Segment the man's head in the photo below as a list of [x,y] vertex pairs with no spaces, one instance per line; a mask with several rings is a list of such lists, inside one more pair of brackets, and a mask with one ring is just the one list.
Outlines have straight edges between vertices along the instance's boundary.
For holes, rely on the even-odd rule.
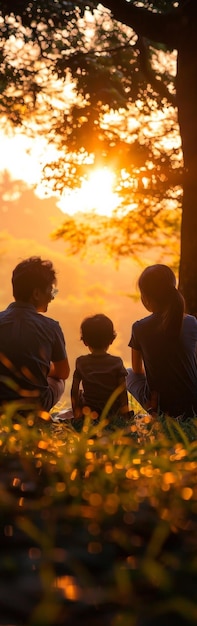
[[53,286],[56,285],[56,274],[51,261],[47,260],[43,260],[39,257],[35,256],[24,260],[17,265],[13,271],[12,277],[13,295],[16,301],[28,302],[34,304],[37,310],[46,312],[48,304],[53,298]]

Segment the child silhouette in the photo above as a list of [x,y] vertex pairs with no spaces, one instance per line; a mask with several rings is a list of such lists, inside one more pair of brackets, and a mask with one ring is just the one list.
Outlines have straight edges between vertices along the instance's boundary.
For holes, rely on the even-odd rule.
[[81,338],[85,345],[89,348],[90,354],[80,356],[76,359],[76,363],[71,390],[71,400],[74,417],[78,418],[82,416],[84,406],[89,407],[92,412],[96,413],[95,417],[99,417],[113,393],[117,391],[112,399],[112,403],[109,413],[114,414],[129,415],[128,400],[125,380],[127,372],[120,357],[109,354],[107,350],[114,340],[116,336],[112,322],[108,317],[103,314],[97,314],[84,320],[81,325]]

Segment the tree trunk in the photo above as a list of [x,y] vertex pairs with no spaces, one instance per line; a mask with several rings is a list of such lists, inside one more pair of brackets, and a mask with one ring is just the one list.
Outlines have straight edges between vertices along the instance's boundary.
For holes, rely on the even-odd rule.
[[124,0],[107,0],[103,3],[111,10],[115,18],[133,28],[136,33],[159,43],[165,43],[178,51],[176,84],[178,115],[182,145],[184,165],[183,186],[183,195],[179,281],[179,286],[186,300],[186,308],[188,312],[197,316],[197,181],[197,2],[193,0],[187,0],[180,2],[180,7],[166,14],[156,13],[129,3]]
[[182,211],[181,241],[179,276],[179,287],[186,301],[186,311],[191,314],[195,315],[197,318],[197,209],[196,205],[197,201],[197,179],[192,181],[191,170],[187,173],[185,173],[184,180],[183,202]]
[[180,42],[178,54],[177,81],[177,95],[178,117],[182,142],[184,165],[183,196],[181,236],[181,250],[180,259],[179,282],[180,289],[185,297],[187,310],[188,312],[197,316],[197,35],[197,9],[195,9],[192,18],[185,27],[184,32],[184,36]]
[[[191,81],[187,91],[186,79],[182,83],[185,93],[189,94],[188,98],[182,97],[178,109],[179,122],[182,142],[184,161],[183,196],[182,213],[181,236],[180,264],[179,271],[179,287],[185,298],[187,311],[192,314],[197,316],[197,66],[197,45],[195,50],[191,57],[186,71],[189,73],[192,66],[195,75]],[[180,73],[180,83],[181,81],[182,70]],[[178,101],[179,101],[178,89],[177,91]]]

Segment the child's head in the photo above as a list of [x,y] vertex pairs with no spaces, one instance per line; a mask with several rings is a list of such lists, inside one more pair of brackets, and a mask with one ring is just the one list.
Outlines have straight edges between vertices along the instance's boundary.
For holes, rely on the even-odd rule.
[[106,350],[108,347],[114,340],[116,336],[112,321],[108,317],[103,314],[97,314],[95,315],[84,319],[81,325],[81,339],[83,340],[84,344],[96,350],[97,349]]

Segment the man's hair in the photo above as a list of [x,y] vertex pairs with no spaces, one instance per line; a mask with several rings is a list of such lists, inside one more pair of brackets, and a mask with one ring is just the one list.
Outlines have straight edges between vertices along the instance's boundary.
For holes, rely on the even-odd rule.
[[85,344],[89,346],[94,349],[105,349],[112,343],[116,336],[113,325],[112,321],[108,317],[103,314],[98,314],[84,319],[81,325],[81,338]]
[[13,271],[12,276],[13,295],[16,300],[20,301],[28,302],[35,288],[38,288],[44,291],[53,284],[56,284],[56,274],[51,261],[47,260],[43,260],[37,256],[33,256],[24,260],[17,265]]

